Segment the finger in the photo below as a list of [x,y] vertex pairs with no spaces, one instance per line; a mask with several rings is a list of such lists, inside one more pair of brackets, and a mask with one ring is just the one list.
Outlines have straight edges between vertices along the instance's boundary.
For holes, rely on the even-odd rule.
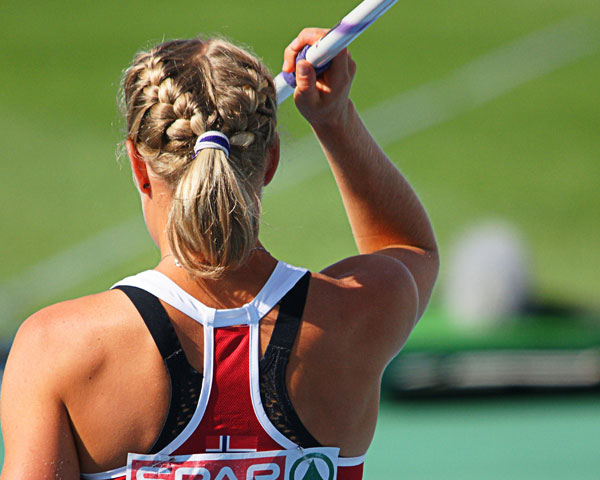
[[306,28],[301,31],[298,36],[297,39],[303,44],[301,48],[307,44],[311,45],[315,43],[321,38],[326,35],[329,30],[324,28],[313,27],[311,28]]
[[329,69],[324,73],[324,77],[329,84],[333,86],[348,82],[347,81],[350,76],[349,65],[349,59],[348,50],[344,49],[332,59]]
[[315,43],[327,33],[328,29],[316,28],[304,28],[284,51],[284,62],[282,70],[289,73],[294,71],[296,58],[299,52],[307,45],[311,45]]
[[297,85],[295,90],[294,97],[297,103],[299,102],[305,104],[314,103],[317,99],[318,93],[316,87],[316,74],[311,64],[305,60],[299,60],[296,70],[296,81]]
[[284,51],[284,61],[282,70],[289,73],[293,72],[295,68],[295,61],[298,54],[304,47],[306,45],[311,45],[315,43],[327,33],[328,29],[318,28],[304,28],[298,35],[288,46]]

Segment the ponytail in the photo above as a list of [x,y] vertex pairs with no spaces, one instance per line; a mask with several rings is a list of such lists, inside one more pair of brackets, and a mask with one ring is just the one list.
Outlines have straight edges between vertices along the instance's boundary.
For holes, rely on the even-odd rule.
[[167,227],[170,244],[174,254],[183,267],[193,274],[208,278],[217,278],[225,269],[235,269],[246,261],[258,238],[260,210],[260,196],[258,190],[246,176],[229,161],[225,153],[217,149],[206,149],[200,151],[180,179],[174,192]]

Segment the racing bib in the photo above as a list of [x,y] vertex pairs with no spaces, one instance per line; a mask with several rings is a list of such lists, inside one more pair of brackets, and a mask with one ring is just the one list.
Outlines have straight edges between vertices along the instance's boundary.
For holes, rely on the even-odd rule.
[[178,456],[129,454],[126,480],[337,480],[338,448],[322,447],[315,448],[276,451],[233,453],[212,453]]

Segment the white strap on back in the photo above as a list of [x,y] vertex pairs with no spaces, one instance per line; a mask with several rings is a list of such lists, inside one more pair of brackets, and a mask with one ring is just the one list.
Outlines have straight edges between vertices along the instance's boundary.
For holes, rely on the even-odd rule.
[[205,326],[212,326],[216,328],[237,325],[258,323],[261,318],[268,313],[297,282],[304,275],[307,270],[289,265],[280,261],[258,295],[250,302],[239,308],[218,310],[208,307],[196,299],[165,275],[154,270],[145,271],[117,282],[113,287],[124,285],[137,287],[147,291],[188,316]]

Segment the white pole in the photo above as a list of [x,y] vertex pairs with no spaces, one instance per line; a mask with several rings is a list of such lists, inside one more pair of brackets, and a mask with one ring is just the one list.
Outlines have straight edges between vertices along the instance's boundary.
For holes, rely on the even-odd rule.
[[[398,0],[364,0],[348,14],[321,39],[306,50],[306,59],[316,68],[323,67],[365,30],[370,25],[388,10]],[[294,92],[295,86],[294,77],[281,72],[274,79],[277,93],[278,105]]]

